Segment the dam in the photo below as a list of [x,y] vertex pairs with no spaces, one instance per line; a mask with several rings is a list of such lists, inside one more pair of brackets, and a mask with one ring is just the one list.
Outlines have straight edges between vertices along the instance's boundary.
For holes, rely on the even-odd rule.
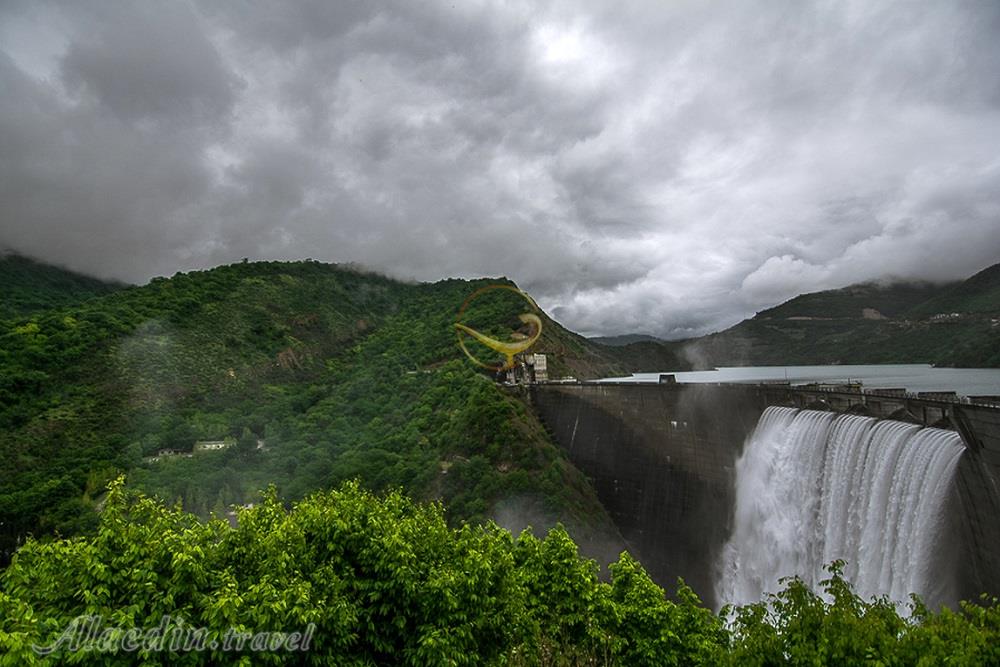
[[[903,391],[759,384],[602,383],[538,384],[527,387],[528,399],[556,442],[588,477],[628,545],[656,581],[672,592],[680,576],[711,606],[752,594],[761,584],[740,583],[725,568],[738,560],[749,580],[791,575],[797,572],[760,573],[764,562],[785,566],[802,555],[781,559],[796,549],[810,551],[810,567],[847,556],[849,577],[862,594],[887,593],[896,599],[907,586],[921,588],[931,604],[978,597],[981,592],[1000,595],[1000,404],[970,401],[950,395],[910,394]],[[844,478],[825,491],[791,497],[790,504],[808,504],[810,516],[827,516],[823,523],[756,536],[740,519],[738,489],[746,485],[746,459],[765,412],[782,409],[780,420],[793,435],[782,456],[800,456],[808,474],[793,472],[768,479],[751,495],[780,494],[796,484],[796,474],[815,479],[842,467]],[[850,499],[872,493],[870,506],[889,512],[912,533],[892,529],[893,549],[879,540],[886,518],[864,525]],[[846,462],[823,471],[823,459],[831,449],[828,431],[833,428]],[[942,472],[912,479],[894,472],[902,459],[923,475],[933,463]],[[858,570],[875,552],[885,563],[884,571]],[[734,536],[758,545],[735,557]],[[805,452],[807,436],[824,442],[814,453]],[[853,478],[868,475],[867,487],[846,488]],[[931,519],[916,521],[909,507],[918,505]],[[903,561],[921,549],[924,555],[911,566]],[[896,581],[885,581],[885,572],[901,571]],[[793,426],[796,416],[817,422]],[[928,521],[934,522],[934,532],[920,527]]]

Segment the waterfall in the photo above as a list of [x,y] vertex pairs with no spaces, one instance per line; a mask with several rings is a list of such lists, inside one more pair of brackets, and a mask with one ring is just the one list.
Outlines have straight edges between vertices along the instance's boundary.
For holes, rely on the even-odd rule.
[[955,602],[954,563],[949,564],[944,515],[954,472],[964,446],[955,432],[888,420],[772,406],[764,412],[736,464],[736,502],[732,534],[721,554],[716,589],[719,604],[757,602],[768,592],[780,591],[779,577],[798,575],[815,590],[827,575],[822,567],[834,559],[846,560],[845,576],[864,599],[883,594],[898,602],[907,602],[911,591],[920,594],[929,605]]

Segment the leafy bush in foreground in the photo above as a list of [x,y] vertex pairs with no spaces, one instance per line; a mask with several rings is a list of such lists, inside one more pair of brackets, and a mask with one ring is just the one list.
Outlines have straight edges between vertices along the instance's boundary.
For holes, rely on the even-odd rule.
[[835,561],[828,566],[830,577],[822,582],[823,595],[814,592],[798,577],[783,579],[785,588],[754,604],[723,609],[722,615],[729,617],[730,645],[722,664],[759,666],[772,665],[871,665],[875,666],[1000,665],[1000,609],[995,598],[982,606],[963,601],[959,612],[945,609],[936,614],[927,609],[916,595],[911,596],[912,615],[906,619],[899,615],[895,604],[885,596],[866,601],[857,596],[842,575],[845,562]]
[[229,632],[302,631],[313,625],[308,651],[147,651],[110,653],[64,650],[54,656],[62,664],[333,664],[688,665],[711,664],[877,665],[994,664],[1000,662],[1000,612],[994,600],[989,606],[965,604],[959,612],[932,613],[915,600],[913,617],[902,619],[888,599],[860,600],[841,576],[843,563],[833,562],[821,596],[796,579],[785,580],[785,589],[761,602],[712,614],[682,582],[675,601],[670,601],[633,558],[624,553],[611,568],[611,582],[599,581],[596,563],[580,558],[575,544],[561,527],[539,540],[527,532],[517,537],[492,525],[449,529],[440,504],[416,504],[397,491],[378,498],[354,483],[310,496],[287,511],[272,488],[260,505],[242,512],[237,527],[222,521],[205,522],[127,489],[121,479],[112,484],[95,536],[26,544],[0,578],[0,665],[41,662],[32,646],[52,645],[79,616],[98,616],[105,627],[156,628],[166,615],[207,631],[204,640],[222,641]]
[[299,661],[306,664],[572,664],[623,660],[630,664],[662,664],[665,653],[706,660],[724,636],[720,619],[701,607],[687,588],[683,604],[671,603],[634,560],[625,554],[614,567],[611,584],[599,582],[596,563],[580,558],[573,540],[559,527],[540,540],[526,532],[517,538],[494,526],[449,529],[439,504],[415,504],[397,492],[378,498],[351,482],[334,491],[315,494],[287,511],[271,491],[259,506],[243,511],[235,528],[222,521],[200,522],[195,517],[125,489],[120,480],[112,485],[96,536],[44,543],[31,540],[0,579],[0,664],[26,664],[38,659],[31,646],[52,644],[77,616],[100,616],[107,627],[156,628],[165,614],[210,630],[209,639],[221,640],[230,626],[240,631],[295,631],[316,624],[309,652],[240,653],[213,652],[114,654],[76,652],[59,654],[60,660],[90,664],[131,663],[140,658],[172,664],[235,664],[248,659],[254,664]]

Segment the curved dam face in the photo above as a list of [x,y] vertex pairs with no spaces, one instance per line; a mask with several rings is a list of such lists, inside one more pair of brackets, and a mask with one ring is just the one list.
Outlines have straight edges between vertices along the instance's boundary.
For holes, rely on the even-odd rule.
[[[923,587],[930,603],[976,598],[981,593],[1000,594],[1000,408],[880,398],[866,400],[859,394],[821,396],[785,386],[607,383],[568,385],[537,385],[530,388],[531,403],[557,442],[588,477],[629,546],[656,581],[672,593],[680,576],[709,604],[717,607],[737,591],[766,585],[741,582],[735,572],[740,540],[747,539],[740,577],[756,567],[755,581],[762,581],[773,573],[759,574],[767,562],[781,568],[801,557],[821,564],[835,557],[857,562],[881,548],[889,572],[902,569],[904,556],[909,557],[914,539],[926,540],[925,554],[895,584],[871,574],[874,590],[892,596],[925,576],[942,586]],[[920,415],[927,424],[956,426],[953,431],[817,411],[816,433],[799,423],[784,454],[822,477],[828,456],[841,456],[826,473],[840,465],[849,468],[839,483],[831,478],[829,489],[801,497],[794,504],[810,506],[809,518],[789,519],[785,526],[798,522],[798,528],[768,533],[761,519],[740,515],[738,474],[749,459],[743,453],[769,405],[801,408],[822,406],[883,416]],[[851,498],[867,493],[875,499],[868,505],[903,516],[915,502],[934,518],[933,530],[917,520],[918,532],[898,539],[897,521],[859,527],[860,506]],[[796,472],[743,492],[756,500],[765,490],[780,495],[795,486]],[[933,457],[947,467],[946,474],[916,479],[900,470],[901,459],[913,460],[915,470],[927,469]],[[858,473],[877,480],[862,491],[848,483]],[[862,443],[872,466],[858,460],[860,450],[843,444],[853,438]],[[795,415],[813,411],[790,410],[777,420],[790,428]],[[922,433],[912,444],[927,441],[918,457],[905,444]],[[827,441],[835,422],[842,420],[834,448]],[[808,437],[825,442],[820,451],[807,447]],[[806,551],[778,563],[777,553],[789,554],[800,548]],[[884,553],[889,534],[900,550]],[[846,574],[857,586],[863,573],[849,570]],[[756,466],[768,467],[765,449]],[[865,582],[858,592],[870,595]],[[797,572],[774,572],[777,577]],[[846,551],[863,544],[864,550]]]
[[654,579],[672,593],[680,576],[709,604],[714,602],[714,559],[728,539],[734,498],[734,465],[743,443],[756,425],[762,410],[755,397],[741,389],[687,384],[683,389],[653,385],[630,385],[590,384],[586,385],[540,385],[532,387],[532,403],[544,423],[575,464],[591,479],[598,495],[632,551]]

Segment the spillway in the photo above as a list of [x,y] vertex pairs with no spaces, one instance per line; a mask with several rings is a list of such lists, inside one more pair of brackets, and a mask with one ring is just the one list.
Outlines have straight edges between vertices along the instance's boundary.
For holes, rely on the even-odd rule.
[[731,535],[721,551],[715,588],[718,603],[748,604],[782,588],[778,578],[797,575],[816,590],[827,576],[824,565],[838,558],[846,561],[845,575],[864,599],[883,594],[898,602],[906,602],[911,591],[919,594],[929,605],[954,604],[956,597],[956,565],[945,515],[957,465],[965,447],[956,432],[889,420],[772,406],[764,412],[735,465],[736,497]]

